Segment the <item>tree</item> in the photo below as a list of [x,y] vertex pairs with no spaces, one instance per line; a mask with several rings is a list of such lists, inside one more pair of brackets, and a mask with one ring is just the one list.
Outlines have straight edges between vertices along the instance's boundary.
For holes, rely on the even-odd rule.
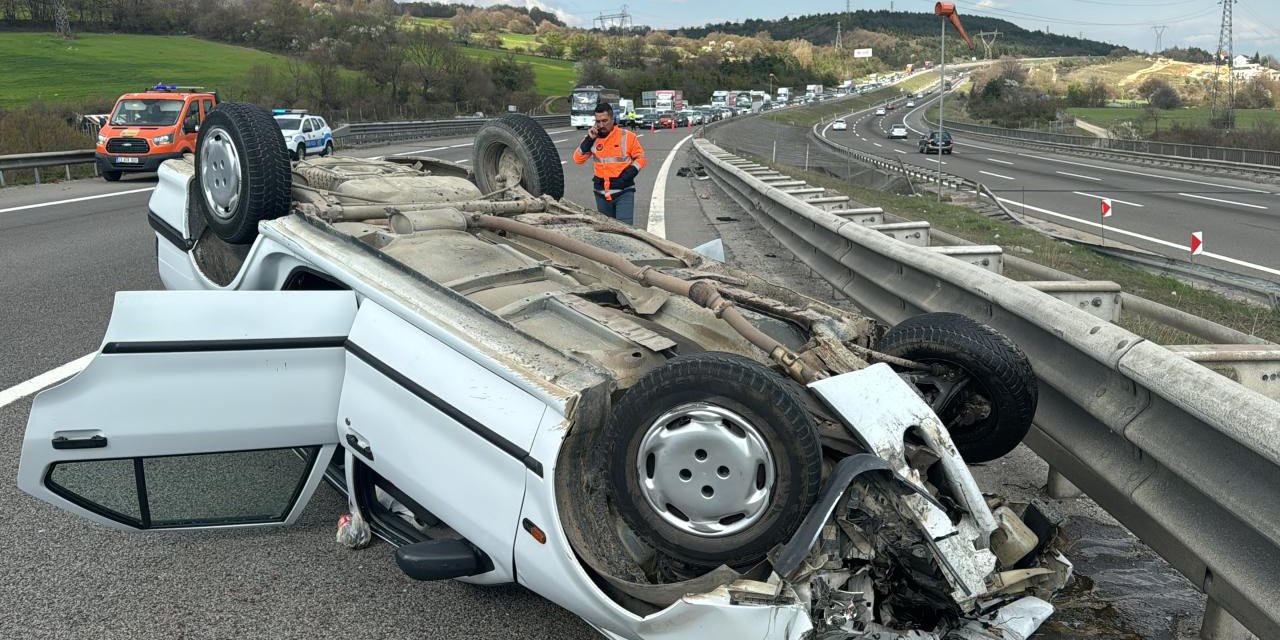
[[493,83],[497,88],[510,93],[528,90],[534,88],[535,78],[533,68],[529,65],[518,61],[509,54],[495,59],[490,63],[490,71]]
[[582,61],[599,59],[605,55],[605,50],[599,39],[595,36],[591,34],[583,32],[578,32],[571,35],[568,41],[569,55],[571,59]]
[[1166,79],[1155,76],[1149,76],[1137,88],[1138,93],[1146,99],[1150,105],[1156,108],[1168,110],[1181,106],[1182,98]]

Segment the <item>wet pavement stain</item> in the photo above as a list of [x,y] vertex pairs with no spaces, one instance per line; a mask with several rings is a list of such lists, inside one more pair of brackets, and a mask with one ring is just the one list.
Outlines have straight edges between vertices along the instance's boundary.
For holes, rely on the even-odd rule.
[[1206,598],[1185,578],[1148,547],[1123,528],[1085,517],[1075,516],[1067,521],[1059,533],[1058,548],[1076,565],[1073,581],[1052,600],[1057,611],[1041,628],[1034,638],[1069,640],[1100,638],[1123,640],[1190,640],[1197,637]]

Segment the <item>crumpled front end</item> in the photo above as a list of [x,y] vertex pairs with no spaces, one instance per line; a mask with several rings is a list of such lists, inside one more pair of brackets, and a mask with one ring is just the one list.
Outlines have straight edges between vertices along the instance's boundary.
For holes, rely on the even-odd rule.
[[[797,640],[803,638],[1026,639],[1054,612],[1049,599],[1070,580],[1072,565],[1052,547],[1059,522],[1047,506],[1016,504],[982,493],[937,416],[906,381],[887,365],[881,364],[811,383],[809,390],[824,406],[824,414],[841,422],[865,446],[866,452],[832,458],[817,500],[793,535],[756,565],[681,575],[669,565],[655,572],[649,551],[602,511],[599,528],[574,546],[607,595],[639,616],[627,629],[600,628],[610,636],[640,638],[749,638]],[[581,522],[568,517],[568,531]]]

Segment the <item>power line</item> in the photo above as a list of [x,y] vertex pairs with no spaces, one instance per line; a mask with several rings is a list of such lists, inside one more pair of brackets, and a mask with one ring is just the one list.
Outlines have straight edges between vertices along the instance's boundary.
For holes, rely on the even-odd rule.
[[985,59],[992,59],[992,50],[995,40],[1003,33],[997,30],[989,32],[985,31],[975,34],[979,37],[983,43],[985,51]]

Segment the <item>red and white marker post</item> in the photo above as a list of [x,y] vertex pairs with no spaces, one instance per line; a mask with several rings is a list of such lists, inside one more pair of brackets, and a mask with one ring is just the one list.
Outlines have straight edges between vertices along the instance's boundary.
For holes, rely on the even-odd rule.
[[1203,252],[1203,232],[1201,231],[1191,232],[1190,245],[1190,253],[1192,257],[1192,262],[1194,262],[1194,256],[1201,255]]
[[1113,210],[1112,201],[1106,197],[1101,200],[1101,212],[1102,236],[1104,246],[1105,244],[1105,230],[1106,218],[1111,217]]

